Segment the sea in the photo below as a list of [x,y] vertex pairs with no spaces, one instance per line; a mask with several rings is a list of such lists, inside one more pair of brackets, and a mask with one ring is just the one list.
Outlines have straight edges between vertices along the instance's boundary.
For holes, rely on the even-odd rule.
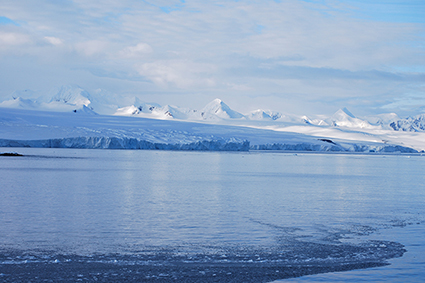
[[425,282],[425,156],[418,154],[354,154],[269,151],[231,152],[24,148],[0,148],[0,152],[16,152],[23,156],[0,156],[0,282]]

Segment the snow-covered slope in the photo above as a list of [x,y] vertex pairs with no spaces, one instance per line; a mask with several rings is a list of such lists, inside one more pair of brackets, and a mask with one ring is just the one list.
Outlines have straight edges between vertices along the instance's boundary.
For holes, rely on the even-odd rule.
[[91,104],[91,100],[92,100],[89,93],[83,89],[77,86],[67,85],[69,86],[62,86],[56,93],[52,98],[50,102],[56,102],[73,105],[77,107],[88,106]]
[[24,146],[37,147],[107,148],[136,149],[202,150],[227,150],[246,151],[250,149],[261,150],[331,151],[366,152],[416,152],[418,148],[414,149],[400,143],[395,140],[383,141],[377,136],[365,138],[360,135],[343,136],[348,132],[335,133],[332,137],[318,133],[308,134],[314,129],[323,129],[317,126],[303,126],[311,128],[302,133],[282,128],[272,130],[235,126],[188,122],[172,120],[165,120],[116,116],[96,115],[79,115],[75,113],[51,112],[3,108],[0,112],[0,147],[20,147]]
[[25,99],[21,97],[15,97],[15,98],[1,102],[0,105],[0,107],[14,108],[21,109],[36,109],[40,108],[40,104],[30,99]]
[[40,93],[27,90],[14,92],[10,98],[0,103],[0,138],[4,147],[13,144],[33,146],[57,146],[141,148],[194,149],[222,149],[247,150],[247,140],[251,149],[342,151],[400,151],[405,152],[425,150],[425,114],[405,119],[401,119],[394,113],[380,115],[363,119],[357,118],[346,108],[341,109],[329,118],[323,117],[312,119],[306,116],[297,116],[284,114],[274,111],[260,109],[244,115],[232,109],[220,99],[215,99],[199,111],[192,109],[175,106],[144,102],[138,98],[124,98],[98,89],[93,95],[75,84],[59,88],[50,93],[51,99],[39,99]]
[[242,120],[253,121],[254,125],[258,120],[267,122],[274,121],[278,124],[284,123],[316,125],[326,127],[338,127],[358,129],[387,129],[407,131],[424,131],[424,124],[421,115],[401,120],[395,113],[383,114],[362,119],[354,116],[346,107],[339,110],[329,118],[310,118],[306,116],[297,116],[285,114],[276,111],[259,109],[248,113],[244,115],[232,109],[220,99],[216,99],[207,104],[203,109],[199,110],[168,105],[162,106],[156,103],[147,103],[137,98],[122,97],[103,90],[96,90],[92,95],[77,85],[66,85],[51,91],[47,96],[49,100],[42,93],[29,90],[16,91],[6,100],[0,103],[0,107],[49,111],[95,113],[107,115],[129,116],[159,119],[170,119],[200,121],[208,121],[216,123],[228,122],[232,120]]
[[[0,107],[34,110],[65,112],[71,112],[91,114],[97,114],[93,111],[92,104],[92,99],[89,93],[83,89],[75,85],[70,85],[68,86],[63,86],[60,88],[52,91],[50,95],[52,96],[50,100],[46,101],[40,98],[34,98],[38,93],[29,90],[21,91],[16,91],[12,94],[12,98],[4,101],[0,103]],[[29,98],[22,98],[27,97]]]
[[346,108],[341,108],[343,109],[340,109],[328,119],[326,121],[327,124],[334,126],[342,127],[355,128],[374,128],[371,124],[364,120],[357,118]]
[[139,108],[133,105],[129,106],[123,107],[122,108],[118,108],[115,113],[115,115],[122,116],[127,116],[139,114],[140,112]]
[[395,113],[383,113],[385,114],[381,114],[372,116],[365,117],[365,118],[370,124],[378,126],[382,126],[384,128],[390,129],[390,126],[389,126],[392,122],[400,120],[400,117]]
[[157,104],[137,103],[138,106],[132,105],[120,108],[119,107],[113,115],[124,116],[130,116],[150,118],[159,119],[167,119],[190,120],[200,120],[199,116],[196,110],[186,109],[168,105],[164,106],[161,106]]
[[404,119],[400,119],[392,122],[389,125],[391,128],[397,131],[421,132],[425,131],[425,114],[415,116]]
[[206,105],[201,111],[201,115],[204,120],[209,120],[230,119],[239,119],[245,117],[242,114],[233,110],[226,104],[221,100],[220,99],[216,99]]
[[281,118],[282,116],[282,114],[278,112],[274,111],[259,109],[246,114],[245,117],[250,120],[277,120]]
[[245,151],[249,150],[249,142],[243,139],[235,137],[229,134],[232,130],[227,127],[223,127],[223,132],[213,129],[209,130],[204,128],[213,126],[191,123],[153,119],[98,115],[80,115],[73,113],[50,112],[2,108],[0,115],[0,147],[55,147],[142,149],[196,150],[226,150]]
[[302,120],[305,124],[321,126],[329,126],[328,122],[322,119],[310,119],[310,118],[306,116],[302,116],[301,118]]
[[15,90],[10,96],[3,100],[17,99],[16,98],[28,99],[33,101],[37,101],[39,103],[43,102],[47,102],[44,94],[40,92],[31,90],[29,89],[26,89],[22,90]]

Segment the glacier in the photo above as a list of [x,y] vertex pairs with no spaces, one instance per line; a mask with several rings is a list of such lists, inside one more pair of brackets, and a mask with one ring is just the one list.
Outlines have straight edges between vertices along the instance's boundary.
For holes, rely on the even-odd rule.
[[[303,126],[291,131],[288,127],[272,129],[244,124],[220,124],[161,119],[137,118],[124,116],[94,115],[87,113],[41,111],[6,108],[0,108],[0,147],[25,147],[127,149],[186,150],[215,151],[283,150],[290,151],[337,152],[395,152],[414,153],[419,151],[415,148],[385,141],[374,141],[380,139],[373,136],[366,139],[361,137],[356,140],[357,132],[343,131],[336,135],[331,133],[323,134],[314,133],[312,129],[324,130],[318,126]],[[308,133],[302,133],[303,128]]]
[[329,152],[379,152],[384,153],[395,152],[406,153],[425,152],[425,123],[424,114],[401,120],[395,113],[377,115],[361,119],[355,116],[346,108],[339,109],[336,113],[329,117],[312,118],[286,114],[275,111],[259,109],[244,115],[232,109],[220,99],[215,99],[200,110],[143,102],[139,98],[125,99],[100,91],[91,94],[77,85],[61,86],[49,94],[51,98],[31,90],[17,91],[13,92],[11,98],[0,102],[0,147],[45,147],[125,149],[195,150],[232,151],[267,150]]

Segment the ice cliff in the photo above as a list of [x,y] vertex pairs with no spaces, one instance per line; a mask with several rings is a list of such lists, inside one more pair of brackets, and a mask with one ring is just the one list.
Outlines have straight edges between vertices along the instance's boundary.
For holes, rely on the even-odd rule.
[[155,143],[134,138],[104,137],[76,137],[74,138],[65,138],[38,140],[16,140],[0,139],[0,147],[25,147],[48,148],[74,148],[97,149],[135,149],[162,150],[213,151],[249,151],[249,142],[234,139],[208,140],[186,143]]

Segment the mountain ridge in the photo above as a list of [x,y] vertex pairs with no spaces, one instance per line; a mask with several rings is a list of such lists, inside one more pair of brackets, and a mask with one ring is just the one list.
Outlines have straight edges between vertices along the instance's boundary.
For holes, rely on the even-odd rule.
[[239,122],[246,124],[263,122],[282,124],[286,123],[293,124],[304,124],[322,127],[331,127],[357,129],[386,130],[420,132],[425,131],[425,113],[406,118],[400,118],[394,113],[382,114],[359,119],[345,107],[338,110],[328,118],[322,119],[311,119],[307,116],[299,116],[284,114],[276,111],[259,109],[243,114],[234,110],[218,97],[199,110],[168,105],[162,106],[156,103],[146,103],[135,97],[132,102],[116,102],[121,99],[111,99],[111,94],[105,94],[100,90],[92,95],[81,87],[77,85],[65,85],[50,92],[50,100],[40,99],[40,93],[30,90],[16,91],[12,92],[12,99],[0,102],[0,107],[12,108],[81,113],[96,115],[94,114],[140,117],[159,119],[172,119],[221,123],[230,121]]

